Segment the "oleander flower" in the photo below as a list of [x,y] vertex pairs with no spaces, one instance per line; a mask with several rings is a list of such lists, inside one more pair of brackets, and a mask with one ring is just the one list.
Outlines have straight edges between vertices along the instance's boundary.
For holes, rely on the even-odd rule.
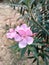
[[10,28],[6,35],[7,37],[8,38],[13,39],[16,35],[16,31],[14,29]]
[[28,28],[26,24],[22,24],[24,25],[18,26],[16,27],[15,30],[17,33],[18,34],[14,37],[15,41],[19,42],[19,48],[23,48],[27,46],[28,45],[32,44],[34,40],[32,36],[33,33],[32,32],[29,26]]
[[13,39],[17,42],[18,42],[19,48],[24,48],[28,45],[31,45],[32,44],[34,40],[33,36],[35,36],[35,33],[32,33],[31,28],[30,30],[30,26],[29,28],[26,24],[22,24],[21,26],[17,26],[15,29],[11,28],[9,30],[6,35],[8,37],[6,38]]

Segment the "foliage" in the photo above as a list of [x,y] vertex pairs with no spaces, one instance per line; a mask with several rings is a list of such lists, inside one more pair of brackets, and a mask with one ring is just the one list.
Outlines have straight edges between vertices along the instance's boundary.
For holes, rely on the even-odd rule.
[[[48,61],[49,57],[48,52],[49,54],[49,11],[48,13],[49,7],[48,9],[49,5],[48,1],[49,3],[49,1],[47,0],[21,0],[17,3],[19,4],[15,4],[16,7],[16,5],[21,8],[19,11],[21,15],[22,13],[22,15],[18,20],[21,18],[24,18],[27,23],[31,28],[32,32],[37,33],[36,37],[34,37],[34,41],[32,45],[28,45],[26,48],[22,49],[21,50],[21,55],[22,57],[25,53],[27,49],[28,51],[28,57],[26,58],[32,59],[33,57],[34,61],[33,59],[33,63],[37,61],[37,65],[39,65],[39,57],[41,57],[45,63],[47,65],[48,65]],[[33,54],[33,56],[30,56],[30,52],[34,53]]]

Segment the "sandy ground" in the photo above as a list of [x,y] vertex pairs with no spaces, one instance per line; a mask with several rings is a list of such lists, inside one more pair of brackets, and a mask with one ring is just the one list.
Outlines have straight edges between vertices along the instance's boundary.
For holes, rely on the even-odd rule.
[[[15,11],[17,10],[13,10],[13,8],[12,8],[8,5],[6,5],[0,4],[0,65],[17,65],[15,57],[18,58],[12,54],[14,53],[11,53],[10,49],[7,48],[12,44],[10,43],[14,42],[9,40],[6,38],[5,31],[6,25],[10,26],[9,25],[12,27],[15,25],[18,25],[18,23],[16,24],[16,19],[21,15]],[[21,23],[21,20],[20,21]]]
[[16,10],[12,10],[14,9],[12,8],[8,5],[2,4],[0,4],[0,65],[32,65],[31,62],[32,61],[28,59],[27,61],[25,60],[24,62],[23,60],[17,61],[18,56],[19,58],[18,52],[15,56],[10,49],[7,48],[11,45],[12,45],[13,41],[7,39],[5,33],[6,25],[13,27],[16,25],[20,24],[20,22],[21,24],[23,20],[20,19],[18,22],[17,20],[20,15],[17,11],[17,7]]
[[[5,28],[6,30],[6,25],[13,27],[16,25],[20,24],[20,22],[21,24],[23,20],[20,19],[19,21],[16,21],[20,15],[16,10],[18,10],[17,9],[17,7],[15,11],[14,9],[13,11],[13,7],[12,9],[9,5],[4,4],[0,4],[0,65],[27,65],[25,64],[29,62],[29,59],[27,62],[22,60],[21,60],[17,62],[17,58],[19,57],[18,54],[14,55],[11,51],[11,50],[7,48],[14,42],[12,41],[7,39],[6,36],[5,31],[6,33]],[[23,61],[23,62],[22,63],[22,61]]]

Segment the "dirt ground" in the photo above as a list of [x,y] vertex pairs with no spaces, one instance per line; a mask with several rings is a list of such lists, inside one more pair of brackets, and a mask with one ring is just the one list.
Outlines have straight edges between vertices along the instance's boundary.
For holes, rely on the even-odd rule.
[[22,23],[23,20],[20,19],[18,22],[17,20],[20,15],[17,11],[17,7],[16,10],[12,10],[14,9],[12,8],[8,5],[0,3],[0,65],[32,65],[31,62],[32,61],[28,59],[27,61],[25,60],[26,61],[22,60],[18,61],[17,59],[19,56],[18,52],[16,55],[12,53],[13,52],[9,49],[8,48],[11,44],[12,46],[13,41],[7,39],[6,36],[5,32],[6,26],[6,25],[10,26],[11,24],[11,27],[14,27],[14,25],[18,25],[18,24]]
[[[12,8],[8,5],[0,3],[0,65],[26,65],[26,61],[24,62],[25,61],[22,62],[21,60],[17,62],[17,58],[19,57],[17,53],[15,56],[11,51],[11,50],[7,48],[14,42],[12,41],[7,39],[6,36],[5,32],[6,26],[7,25],[13,27],[15,26],[13,25],[17,25],[20,24],[23,20],[16,21],[20,15],[16,10],[18,10],[17,9],[17,7],[15,11],[14,9],[13,11],[13,8]],[[27,62],[28,64],[28,61]]]

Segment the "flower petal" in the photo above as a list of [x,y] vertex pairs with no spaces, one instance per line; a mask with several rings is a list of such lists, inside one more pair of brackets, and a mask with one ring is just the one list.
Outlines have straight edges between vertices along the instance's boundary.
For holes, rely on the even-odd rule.
[[24,25],[21,25],[21,28],[25,29],[28,28],[26,24],[22,24]]
[[13,38],[16,36],[16,32],[12,32],[11,35]]
[[27,37],[26,39],[27,41],[28,46],[29,45],[33,43],[34,39],[31,37]]
[[12,38],[11,33],[7,33],[6,36],[8,38],[12,39],[13,37]]
[[27,35],[30,36],[32,35],[32,31],[29,29],[27,29],[26,32]]
[[10,27],[9,32],[14,32],[15,31],[12,27],[11,29]]
[[23,38],[19,36],[21,35],[16,34],[15,38],[14,36],[15,41],[21,41],[22,39]]
[[14,38],[16,36],[16,32],[9,32],[6,34],[7,38],[13,39],[11,38]]
[[26,34],[27,33],[23,30],[19,30],[18,32],[20,35],[21,36],[25,36]]
[[18,31],[20,28],[18,25],[15,29],[15,31]]
[[24,38],[23,40],[19,42],[19,48],[25,48],[27,45],[26,40]]

